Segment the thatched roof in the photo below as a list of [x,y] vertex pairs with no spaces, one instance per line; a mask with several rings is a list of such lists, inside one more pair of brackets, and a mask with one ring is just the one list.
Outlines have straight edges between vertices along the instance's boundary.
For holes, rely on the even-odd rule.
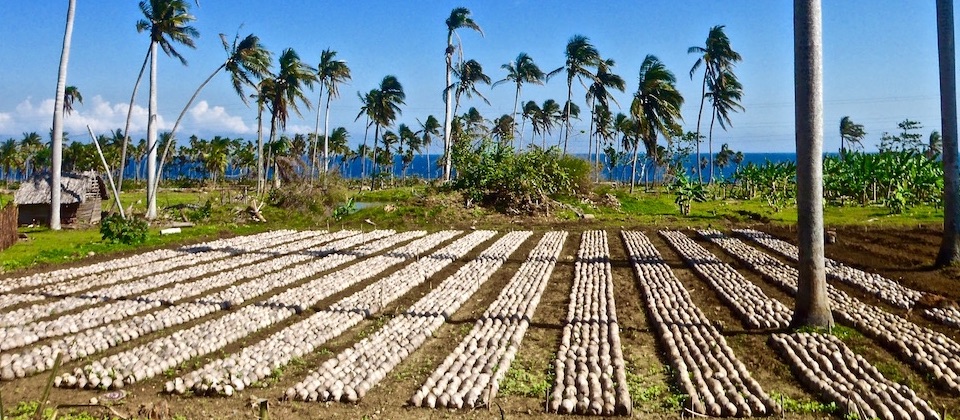
[[[85,202],[88,198],[88,193],[95,196],[99,195],[100,199],[108,198],[107,191],[103,180],[94,170],[82,173],[62,173],[61,180],[61,204],[72,204]],[[50,173],[44,173],[22,182],[15,194],[14,199],[17,205],[49,204],[51,200],[50,179]]]

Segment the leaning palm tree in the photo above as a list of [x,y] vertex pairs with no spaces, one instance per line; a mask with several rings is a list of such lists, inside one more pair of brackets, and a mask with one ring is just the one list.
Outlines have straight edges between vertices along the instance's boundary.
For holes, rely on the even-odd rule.
[[182,64],[186,65],[186,59],[176,51],[174,44],[181,44],[190,48],[195,48],[194,38],[199,37],[199,32],[188,24],[196,18],[189,13],[189,4],[183,0],[143,0],[138,4],[145,19],[138,21],[136,27],[138,32],[150,32],[150,81],[147,129],[147,140],[148,154],[147,211],[146,216],[149,220],[157,217],[156,199],[157,155],[157,91],[156,87],[157,51],[158,46],[169,56],[179,59]]
[[[174,137],[182,119],[199,94],[212,79],[224,69],[230,74],[232,87],[244,103],[248,105],[248,100],[244,90],[245,86],[256,87],[255,79],[260,80],[270,75],[269,71],[271,64],[272,55],[260,42],[258,37],[251,34],[240,40],[239,35],[235,36],[232,44],[228,43],[225,35],[221,33],[220,37],[224,50],[228,55],[227,59],[205,79],[192,95],[180,113],[170,132]],[[158,170],[157,184],[160,180],[164,163],[169,152],[169,148],[172,143],[168,143],[167,147],[160,154]]]
[[[677,89],[675,77],[658,58],[652,55],[646,55],[639,72],[639,83],[631,107],[631,114],[636,123],[636,132],[639,138],[644,144],[648,157],[656,154],[658,133],[666,135],[677,131],[679,127],[678,121],[682,119],[680,109],[684,101],[683,97]],[[636,179],[637,151],[639,147],[634,147],[631,181],[631,193],[634,188]]]
[[[312,106],[304,91],[305,88],[311,88],[316,80],[316,71],[301,60],[298,54],[291,48],[286,48],[280,56],[278,72],[274,80],[271,95],[268,100],[271,108],[271,121],[269,143],[274,144],[277,130],[285,130],[291,110],[299,116],[302,116],[298,103],[302,103],[309,110]],[[280,179],[275,172],[274,177],[274,187],[279,189]]]
[[724,130],[731,124],[730,113],[745,109],[740,103],[742,96],[742,86],[733,73],[725,70],[721,76],[711,80],[707,94],[712,106],[712,112],[708,140],[708,148],[710,156],[710,182],[713,183],[714,171],[714,159],[712,149],[712,134],[715,121],[719,123]]
[[[582,35],[576,35],[568,41],[565,53],[566,57],[566,61],[564,66],[554,70],[547,74],[548,80],[555,75],[566,69],[568,93],[566,103],[572,103],[572,84],[574,79],[580,80],[583,83],[582,79],[585,78],[593,80],[594,76],[589,69],[598,66],[601,60],[599,52],[590,42],[588,38]],[[570,125],[570,107],[565,107],[563,122],[563,128],[564,132],[563,141],[563,153],[566,154],[568,144]]]
[[866,135],[863,124],[855,124],[849,116],[845,116],[841,118],[839,130],[840,130],[841,142],[840,152],[842,156],[846,152],[847,148],[846,146],[852,146],[853,144],[862,145],[862,140]]
[[83,98],[81,93],[79,89],[75,86],[67,86],[64,91],[63,106],[63,112],[68,115],[71,114],[74,109],[73,105],[75,101],[83,105]]
[[[319,83],[320,94],[318,98],[318,105],[322,99],[324,87],[327,91],[327,99],[325,103],[324,120],[324,140],[322,173],[326,174],[329,166],[329,111],[331,99],[339,97],[339,85],[351,79],[351,72],[345,61],[335,59],[337,52],[326,48],[321,54],[321,58],[317,70],[317,76]],[[316,144],[315,142],[311,160],[311,179],[314,172],[314,166],[316,159]],[[319,106],[314,134],[316,138],[320,138],[318,134],[319,128],[320,117]]]
[[[492,84],[493,88],[503,83],[512,82],[516,85],[515,101],[512,115],[513,121],[516,121],[521,90],[523,83],[530,83],[539,85],[543,85],[545,77],[544,72],[536,65],[531,57],[526,52],[521,52],[517,57],[514,62],[504,64],[500,67],[507,71],[507,77]],[[522,132],[519,135],[522,141]]]
[[[458,50],[461,63],[463,58],[462,45],[457,34],[458,41],[456,47],[452,41],[457,29],[466,28],[475,30],[483,37],[483,32],[479,25],[471,18],[469,9],[462,7],[454,8],[445,22],[447,29],[447,46],[445,51],[446,73],[445,86],[448,87],[452,85],[453,61],[453,54]],[[444,102],[445,106],[444,137],[444,150],[445,156],[443,181],[449,182],[451,178],[451,135],[452,119],[455,114],[452,108],[453,93],[450,89],[445,88]]]
[[[55,105],[53,120],[51,184],[51,208],[50,227],[54,230],[60,230],[61,226],[60,214],[61,194],[61,166],[63,138],[63,114],[73,107],[66,104],[72,104],[72,100],[65,100],[68,93],[66,86],[67,73],[71,43],[76,1],[69,0],[59,69],[58,80],[56,88]],[[82,98],[79,98],[79,91],[72,87],[75,92],[82,103]]]
[[[696,156],[698,163],[700,160],[700,128],[704,104],[707,98],[707,88],[711,82],[719,86],[722,82],[717,80],[727,71],[732,71],[732,67],[743,58],[731,48],[729,39],[724,32],[725,25],[717,25],[710,29],[704,46],[693,46],[688,49],[688,53],[694,53],[699,55],[689,73],[691,80],[696,71],[702,66],[704,67],[704,76],[702,84],[701,102],[698,115]],[[698,178],[702,183],[702,175],[698,166]]]

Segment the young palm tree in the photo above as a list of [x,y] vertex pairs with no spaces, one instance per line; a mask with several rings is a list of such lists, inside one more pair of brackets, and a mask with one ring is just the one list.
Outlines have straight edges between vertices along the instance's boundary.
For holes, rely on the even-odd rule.
[[707,94],[712,105],[712,111],[709,133],[708,144],[708,148],[710,155],[710,182],[712,183],[714,174],[712,144],[712,136],[714,121],[719,122],[720,126],[725,130],[731,124],[730,113],[739,110],[744,110],[743,106],[739,103],[742,97],[742,86],[735,76],[726,69],[723,76],[711,80]]
[[441,127],[438,120],[433,115],[429,115],[424,122],[418,122],[422,128],[415,133],[421,138],[422,152],[423,154],[424,150],[427,156],[426,164],[427,178],[431,178],[430,173],[432,168],[429,156],[429,148],[432,143],[434,137],[439,137],[441,133],[439,131]]
[[547,134],[552,134],[552,130],[555,125],[564,121],[566,115],[561,109],[560,105],[554,99],[547,99],[540,108],[537,117],[543,138],[542,139],[542,147],[546,149],[546,138]]
[[[588,68],[597,67],[601,60],[599,52],[590,42],[588,38],[582,35],[576,35],[568,41],[565,53],[566,57],[566,61],[564,66],[554,70],[547,74],[547,80],[566,69],[567,79],[568,94],[566,103],[572,103],[572,84],[574,79],[580,80],[583,84],[582,78],[587,78],[592,80],[594,76]],[[563,148],[563,153],[566,154],[568,144],[570,125],[570,107],[565,106],[563,121],[564,125]]]
[[[445,21],[447,29],[447,46],[445,52],[446,74],[446,82],[445,86],[449,87],[452,83],[453,63],[453,55],[458,49],[461,63],[463,58],[462,44],[459,40],[459,35],[457,35],[458,42],[455,47],[453,39],[457,29],[466,28],[474,30],[483,36],[483,32],[479,25],[471,18],[469,9],[463,7],[459,7],[452,10],[449,16]],[[445,110],[444,133],[444,152],[445,156],[444,169],[444,181],[449,182],[451,178],[451,129],[452,119],[455,114],[452,109],[452,96],[453,92],[447,87],[444,96]]]
[[531,145],[535,139],[535,136],[539,131],[535,121],[536,116],[540,113],[540,106],[533,100],[526,102],[523,108],[523,112],[521,117],[520,138],[520,143],[518,146],[518,151],[523,149],[522,141],[525,123],[529,119],[533,128],[533,135],[531,141]]
[[[232,44],[228,44],[226,37],[222,32],[220,36],[224,50],[228,55],[227,59],[205,79],[192,95],[180,113],[171,130],[171,135],[175,136],[177,130],[183,117],[200,93],[211,80],[225,68],[230,75],[233,88],[245,105],[249,103],[244,90],[245,86],[255,87],[257,83],[254,79],[260,80],[270,75],[269,70],[271,65],[272,53],[263,46],[257,36],[251,34],[240,40],[239,35],[235,36]],[[165,148],[160,155],[158,170],[158,174],[162,173],[164,163],[169,152],[169,148]],[[156,177],[158,184],[161,177]]]
[[821,6],[819,0],[794,0],[795,101],[797,161],[798,255],[798,287],[791,327],[810,326],[828,328],[834,324],[825,280],[823,208],[822,157],[823,119],[822,94],[822,53]]
[[156,53],[158,46],[169,56],[179,59],[186,66],[186,61],[176,50],[174,44],[181,44],[191,48],[195,48],[194,38],[199,37],[199,32],[188,24],[196,18],[189,13],[189,4],[183,0],[143,0],[138,4],[145,19],[138,21],[136,26],[138,32],[148,31],[150,35],[150,81],[147,132],[148,162],[148,172],[147,195],[148,205],[146,217],[151,220],[157,217],[156,198],[157,156],[157,93],[156,80],[157,58]]
[[[323,166],[322,173],[327,173],[329,165],[329,111],[331,99],[339,97],[339,85],[346,82],[351,79],[351,72],[345,61],[335,59],[337,52],[326,48],[321,54],[321,58],[317,70],[317,74],[320,87],[320,94],[318,100],[318,105],[322,97],[324,87],[327,91],[327,99],[325,103],[324,118],[324,131]],[[311,179],[314,171],[313,166],[316,159],[316,144],[314,144],[313,155],[311,159]],[[316,135],[319,128],[320,115],[318,107],[317,121],[314,134]]]
[[839,130],[840,130],[841,141],[840,154],[843,155],[846,151],[845,143],[852,147],[852,144],[856,144],[862,146],[862,140],[866,135],[863,124],[855,124],[849,116],[845,116],[841,118]]
[[[285,130],[290,111],[295,112],[298,116],[302,116],[298,103],[302,103],[307,109],[311,109],[312,106],[304,91],[305,88],[311,88],[316,80],[316,71],[302,61],[297,53],[291,48],[286,48],[279,57],[279,68],[273,84],[268,101],[271,109],[271,122],[269,142],[273,144],[278,130]],[[280,188],[280,179],[275,172],[274,177],[274,188]]]
[[935,264],[940,267],[960,264],[960,174],[958,159],[958,145],[956,70],[956,62],[953,1],[937,0],[936,4],[937,16],[938,54],[941,96],[942,159],[944,176],[944,230],[940,249]]
[[[546,76],[542,70],[536,65],[531,57],[522,51],[517,57],[514,62],[504,64],[500,67],[507,71],[507,77],[492,84],[493,88],[503,83],[512,82],[516,85],[515,101],[512,116],[513,122],[518,118],[517,114],[522,85],[524,83],[530,83],[539,85],[543,85]],[[522,142],[522,131],[519,135]]]
[[[586,100],[591,106],[591,116],[590,127],[588,133],[589,140],[588,149],[588,160],[593,149],[594,124],[597,117],[597,111],[609,113],[609,103],[611,101],[619,106],[610,89],[614,89],[622,92],[625,90],[625,82],[623,78],[618,75],[611,72],[611,68],[615,65],[615,61],[611,59],[598,61],[597,71],[594,76],[593,81],[587,89]],[[600,137],[597,137],[595,167],[599,167],[600,151]],[[597,174],[597,181],[599,181],[599,171]]]
[[[647,55],[640,68],[638,89],[635,93],[631,108],[631,114],[635,121],[637,137],[644,143],[648,157],[655,155],[657,151],[656,147],[658,133],[666,135],[675,132],[679,129],[678,120],[682,120],[680,109],[684,101],[683,97],[677,89],[675,77],[658,58],[652,55]],[[634,189],[636,178],[636,168],[638,153],[638,147],[634,146],[631,181],[631,193]]]
[[[695,46],[689,48],[687,53],[694,53],[699,55],[689,73],[691,79],[699,67],[704,66],[704,74],[696,135],[699,140],[700,136],[700,128],[704,104],[707,98],[707,89],[710,83],[719,86],[723,82],[718,80],[729,70],[732,75],[732,67],[743,58],[731,48],[729,39],[724,32],[725,25],[718,25],[711,28],[703,47]],[[698,140],[696,150],[697,161],[700,162],[700,145]],[[697,169],[699,182],[702,182],[702,173]],[[710,151],[712,156],[712,146]]]
[[[61,164],[63,141],[63,114],[73,107],[64,104],[71,103],[73,99],[66,101],[66,82],[76,2],[73,0],[69,0],[59,69],[58,80],[56,88],[55,105],[53,120],[51,183],[51,209],[50,226],[52,230],[61,230],[60,214],[61,196]],[[79,96],[79,91],[74,90]]]

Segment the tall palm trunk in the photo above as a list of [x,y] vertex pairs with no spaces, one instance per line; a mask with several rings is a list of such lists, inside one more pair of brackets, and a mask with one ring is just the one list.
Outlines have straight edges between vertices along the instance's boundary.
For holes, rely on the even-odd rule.
[[151,42],[151,66],[149,82],[150,84],[149,94],[147,138],[148,155],[147,170],[147,207],[146,218],[151,221],[157,217],[156,189],[157,149],[156,151],[157,137],[157,86],[156,88],[157,59],[156,54],[157,42]]
[[331,97],[329,88],[327,94],[327,99],[325,104],[324,117],[324,146],[323,155],[324,159],[323,168],[323,173],[326,174],[329,170],[329,132],[329,111],[330,107]]
[[956,67],[953,4],[952,0],[938,0],[936,4],[937,14],[939,70],[941,95],[942,155],[944,178],[944,227],[943,238],[936,262],[938,267],[960,263],[960,184],[958,164],[958,138],[955,65]]
[[55,106],[52,125],[52,129],[51,194],[51,208],[50,227],[54,230],[61,230],[61,175],[63,132],[64,97],[71,44],[75,10],[75,0],[69,0],[58,77],[55,100]]
[[277,122],[276,119],[276,112],[272,113],[271,122],[270,133],[268,141],[271,146],[270,159],[272,161],[273,171],[273,188],[278,189],[281,187],[281,183],[279,175],[278,158],[277,154],[274,152],[275,148]]
[[563,151],[563,155],[566,155],[567,151],[568,142],[570,125],[570,116],[572,97],[572,78],[568,78],[568,94],[567,101],[564,107],[564,122]]
[[380,127],[379,123],[375,123],[375,133],[373,141],[373,160],[371,174],[371,190],[375,189],[376,185],[376,179],[380,172],[380,167],[379,163],[377,159],[377,149],[379,134]]
[[[118,183],[117,185],[118,191],[122,191],[122,184],[127,156],[127,147],[130,142],[129,136],[128,134],[132,116],[132,111],[139,86],[153,50],[152,45],[146,53],[132,93],[128,107],[128,111],[123,133],[123,143],[121,147],[121,155],[119,169]],[[136,173],[134,177],[138,178],[140,176]]]
[[[312,146],[310,173],[310,177],[311,183],[316,172],[317,158],[317,152],[319,137],[320,113],[319,107],[318,106],[314,135],[314,142]],[[323,97],[323,84],[321,81],[319,89],[320,90],[317,103],[319,104]],[[326,157],[326,142],[325,140],[324,156]],[[323,135],[326,136],[326,130]]]
[[830,327],[834,324],[825,279],[824,250],[822,160],[823,121],[821,0],[794,0],[795,80],[795,107],[797,162],[798,248],[798,289],[791,326],[795,328],[803,326]]
[[701,184],[703,183],[702,172],[700,165],[701,153],[700,145],[701,141],[700,131],[701,127],[702,113],[706,98],[706,88],[708,75],[708,71],[705,69],[702,87],[700,106],[698,114],[696,133],[696,164],[695,164],[698,180]]
[[630,184],[630,191],[631,195],[634,191],[636,178],[636,171],[637,167],[638,155],[639,141],[637,141],[633,148],[632,167],[631,171]]
[[713,185],[714,177],[714,156],[712,150],[712,132],[714,127],[716,112],[713,112],[711,116],[711,121],[709,131],[708,139],[709,175],[709,179],[708,183]]
[[258,100],[258,115],[257,120],[258,124],[257,139],[257,191],[258,195],[263,196],[265,184],[264,163],[263,152],[264,152],[262,115],[264,106],[262,101]]
[[182,110],[174,124],[174,125],[170,132],[170,140],[164,145],[164,149],[159,157],[159,162],[155,181],[158,186],[163,174],[163,168],[171,146],[176,142],[175,138],[175,134],[183,118],[188,110],[200,93],[211,80],[221,71],[226,67],[226,62],[219,66],[216,70],[205,79],[192,95]]
[[445,81],[446,81],[445,88],[446,92],[444,97],[445,103],[444,138],[444,162],[443,181],[448,183],[451,179],[452,162],[451,155],[452,144],[451,140],[452,118],[452,93],[449,87],[451,86],[452,60],[452,56],[454,51],[452,43],[453,31],[448,31],[447,46],[445,57],[446,68]]
[[370,125],[368,116],[365,128],[365,133],[363,142],[363,146],[364,155],[360,155],[361,169],[361,182],[366,175],[366,162],[367,158],[365,155],[367,151],[366,145],[368,138]]
[[512,117],[513,115],[514,137],[522,139],[522,133],[517,133],[517,127],[515,123],[517,118],[518,109],[519,97],[521,93],[521,84],[518,81],[515,95],[515,99],[513,111]]

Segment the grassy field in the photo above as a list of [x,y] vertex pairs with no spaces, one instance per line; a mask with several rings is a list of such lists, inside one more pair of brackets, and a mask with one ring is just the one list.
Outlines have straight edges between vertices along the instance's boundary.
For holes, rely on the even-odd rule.
[[[461,195],[426,186],[413,186],[374,191],[346,192],[358,203],[342,217],[332,217],[334,208],[325,208],[320,198],[302,200],[293,207],[266,206],[262,211],[268,223],[252,222],[245,212],[246,203],[239,192],[227,190],[163,190],[157,198],[163,220],[151,229],[146,242],[135,246],[102,241],[97,227],[55,232],[43,227],[21,227],[27,239],[0,253],[3,272],[45,264],[59,263],[92,256],[206,240],[221,236],[250,233],[270,229],[287,228],[296,229],[389,228],[403,230],[417,228],[433,230],[451,227],[472,228],[514,229],[520,226],[529,229],[561,228],[572,230],[618,228],[622,226],[651,226],[674,227],[755,224],[791,225],[796,223],[797,211],[794,206],[776,210],[760,200],[717,199],[693,205],[690,215],[681,216],[671,193],[637,192],[633,194],[622,188],[600,187],[589,199],[561,198],[548,215],[506,215],[492,209],[476,206],[467,208]],[[890,215],[886,208],[875,206],[828,206],[823,210],[826,227],[854,226],[897,227],[936,226],[942,224],[943,210],[929,206],[915,207],[902,214]],[[143,191],[126,191],[120,196],[123,207],[135,214],[144,214],[146,206]],[[161,236],[159,232],[161,224],[185,219],[194,221],[195,225],[175,235]],[[195,221],[190,212],[210,201],[210,216]],[[0,193],[0,206],[12,199],[11,192]],[[113,198],[104,203],[104,209],[113,209]]]

